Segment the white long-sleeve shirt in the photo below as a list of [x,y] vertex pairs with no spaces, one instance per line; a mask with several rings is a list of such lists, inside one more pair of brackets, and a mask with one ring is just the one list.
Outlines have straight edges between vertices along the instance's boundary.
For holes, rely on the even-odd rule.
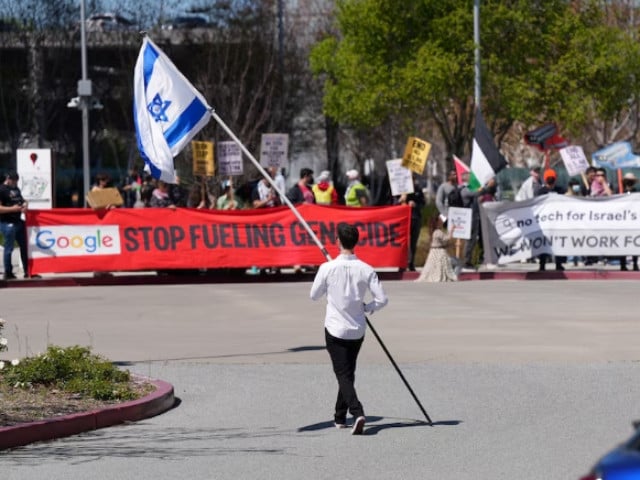
[[[389,302],[375,271],[372,267],[358,259],[355,254],[341,254],[336,258],[321,265],[317,273],[310,291],[311,300],[317,300],[326,294],[327,298],[327,304],[325,320],[325,327],[332,336],[343,339],[358,339],[363,337],[366,329],[366,313],[371,313],[382,308]],[[369,291],[373,299],[365,304],[365,296]]]

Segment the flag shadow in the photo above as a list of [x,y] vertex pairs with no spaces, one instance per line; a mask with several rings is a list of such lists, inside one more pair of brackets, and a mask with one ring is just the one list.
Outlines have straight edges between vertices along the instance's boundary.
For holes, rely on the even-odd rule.
[[[385,419],[385,417],[375,416],[367,416],[367,421],[363,435],[375,435],[384,430],[394,428],[423,427],[436,426],[456,426],[463,422],[460,420],[448,420],[433,422],[431,425],[426,421],[410,419],[395,419],[393,418]],[[325,421],[297,428],[297,432],[303,432],[316,431],[326,429],[335,429],[334,421]],[[386,420],[395,420],[389,422],[381,423],[377,423]]]

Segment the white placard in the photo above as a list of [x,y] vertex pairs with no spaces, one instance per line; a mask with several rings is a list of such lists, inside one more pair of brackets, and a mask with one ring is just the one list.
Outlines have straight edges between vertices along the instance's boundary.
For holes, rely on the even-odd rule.
[[217,143],[217,152],[218,175],[221,176],[240,175],[243,173],[242,152],[240,146],[234,141],[222,141]]
[[574,176],[579,175],[586,170],[589,166],[587,159],[581,146],[572,145],[559,150],[562,159],[569,176]]
[[461,239],[471,239],[472,208],[450,207],[448,208],[447,227],[449,233],[452,238]]
[[18,149],[16,153],[17,161],[17,172],[20,178],[18,184],[23,197],[29,202],[29,209],[51,209],[53,205],[52,190],[52,162],[50,149]]
[[414,193],[414,187],[412,177],[412,172],[407,168],[402,166],[402,158],[398,159],[394,159],[386,161],[386,165],[388,173],[392,196],[397,196],[406,193]]
[[264,167],[275,167],[279,168],[288,166],[288,146],[289,138],[288,134],[282,134],[275,133],[271,134],[262,134],[261,139],[260,164]]

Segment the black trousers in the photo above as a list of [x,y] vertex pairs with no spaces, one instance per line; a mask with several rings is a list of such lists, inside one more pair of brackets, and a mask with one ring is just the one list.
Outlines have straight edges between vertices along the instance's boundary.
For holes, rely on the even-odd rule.
[[357,357],[364,339],[350,340],[341,339],[333,336],[325,329],[325,337],[327,350],[330,356],[339,387],[335,408],[335,418],[336,423],[345,423],[348,411],[355,417],[364,416],[364,411],[362,405],[358,399],[354,386]]

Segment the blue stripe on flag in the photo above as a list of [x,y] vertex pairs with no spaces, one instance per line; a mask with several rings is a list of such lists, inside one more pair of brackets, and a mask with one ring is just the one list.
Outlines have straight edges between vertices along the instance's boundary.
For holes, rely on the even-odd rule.
[[207,107],[196,97],[171,126],[164,132],[164,136],[170,148],[172,148],[177,143],[193,128],[197,125],[207,111]]
[[143,72],[144,84],[145,92],[148,85],[153,72],[153,68],[156,61],[159,56],[158,52],[150,45],[147,43],[144,53]]

